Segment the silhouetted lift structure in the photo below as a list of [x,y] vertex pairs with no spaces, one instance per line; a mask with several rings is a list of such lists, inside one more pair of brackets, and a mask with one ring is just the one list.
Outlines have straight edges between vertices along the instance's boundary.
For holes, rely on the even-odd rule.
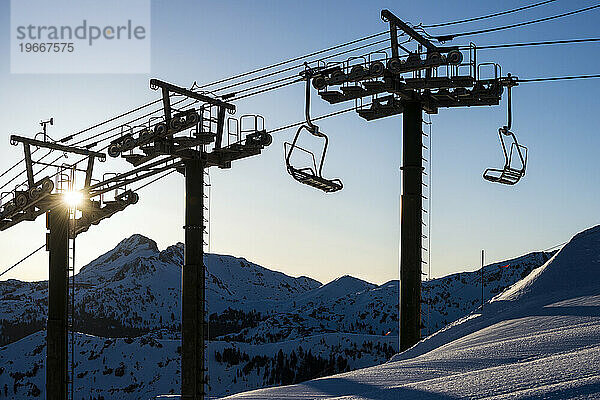
[[[509,99],[508,124],[498,130],[506,164],[500,169],[487,169],[482,176],[488,181],[512,185],[524,177],[527,159],[527,149],[518,143],[515,135],[511,131],[511,88],[517,85],[517,79],[509,74],[505,77],[501,76],[500,66],[494,63],[477,64],[475,44],[469,44],[469,62],[463,62],[464,58],[458,46],[437,46],[386,9],[381,12],[382,21],[389,23],[391,57],[385,52],[374,52],[364,57],[353,57],[342,63],[333,63],[306,70],[301,74],[306,80],[306,124],[300,127],[292,143],[286,145],[286,163],[288,172],[297,181],[327,192],[335,192],[342,188],[342,181],[325,179],[321,174],[328,140],[310,120],[310,83],[315,88],[322,99],[332,104],[354,101],[358,115],[369,121],[403,113],[401,225],[400,298],[400,351],[405,350],[420,340],[421,321],[422,229],[423,172],[422,113],[435,114],[442,108],[499,105],[504,87],[508,87]],[[296,168],[289,163],[293,150],[300,148],[295,144],[302,129],[325,138],[325,147],[319,163],[307,168]],[[398,30],[418,44],[413,52],[398,42]],[[483,79],[480,75],[481,67],[490,67],[494,77]],[[511,150],[507,150],[504,137],[512,138]],[[513,153],[518,155],[519,167],[513,166]],[[363,104],[363,98],[371,98],[370,104]],[[407,53],[401,56],[400,51]]]
[[[47,336],[46,378],[47,399],[66,399],[69,393],[67,385],[72,384],[72,374],[69,376],[68,351],[69,310],[73,312],[68,303],[69,272],[73,272],[69,267],[69,241],[74,239],[79,233],[87,231],[89,227],[137,202],[139,196],[131,191],[123,191],[110,201],[85,199],[80,206],[81,216],[75,220],[75,213],[65,202],[64,195],[72,188],[75,172],[84,172],[85,176],[82,192],[87,192],[90,187],[95,159],[104,161],[107,155],[86,149],[47,141],[46,127],[44,123],[43,140],[32,139],[14,135],[10,139],[13,145],[22,144],[24,149],[27,180],[27,188],[13,191],[13,199],[5,203],[0,210],[0,232],[24,221],[32,221],[46,212],[47,237],[46,248],[49,254],[48,305]],[[87,168],[81,171],[74,166],[58,165],[54,182],[49,175],[35,182],[34,177],[34,162],[31,157],[31,147],[48,149],[87,157]]]
[[[222,100],[152,78],[150,85],[152,89],[161,89],[164,114],[162,118],[150,118],[147,124],[134,127],[124,125],[118,138],[112,141],[106,150],[111,157],[122,157],[135,168],[123,173],[105,174],[101,181],[93,181],[92,176],[95,159],[106,160],[106,154],[74,146],[68,146],[48,140],[44,130],[44,141],[12,135],[11,144],[23,144],[28,182],[26,190],[13,190],[13,198],[0,208],[0,232],[24,221],[32,221],[42,214],[47,213],[47,249],[49,253],[49,288],[47,332],[46,389],[47,400],[64,400],[73,396],[73,358],[69,377],[68,353],[68,310],[69,240],[139,200],[138,194],[126,189],[128,185],[172,169],[185,175],[185,251],[182,272],[182,370],[181,391],[183,399],[204,399],[207,381],[206,368],[204,364],[207,334],[205,287],[205,266],[203,261],[205,225],[204,182],[205,170],[211,167],[230,168],[233,161],[257,155],[273,141],[265,129],[264,118],[259,115],[243,115],[238,119],[230,117],[226,119],[226,111],[235,112],[235,106]],[[56,185],[49,175],[35,182],[32,156],[31,146],[86,156],[88,161],[85,171],[72,166],[46,164],[46,167],[57,167]],[[85,172],[84,184],[80,191],[84,200],[77,208],[82,215],[76,219],[77,212],[65,203],[64,194],[74,189],[75,172]],[[181,110],[172,109],[170,98],[174,95],[194,99],[200,107]],[[112,191],[116,193],[112,201],[104,201],[104,195]]]
[[[206,386],[205,343],[207,336],[204,251],[204,182],[205,170],[211,167],[230,168],[233,161],[260,154],[272,141],[260,115],[243,115],[239,119],[226,118],[226,112],[234,113],[235,105],[220,99],[152,78],[149,85],[162,93],[163,117],[149,119],[146,125],[121,127],[121,133],[107,148],[108,155],[125,159],[134,168],[126,172],[107,175],[97,182],[92,179],[94,159],[104,160],[106,156],[102,153],[49,141],[44,127],[43,141],[12,135],[12,144],[24,144],[28,188],[13,191],[13,199],[0,207],[0,230],[5,230],[23,221],[32,221],[42,214],[47,213],[49,264],[49,298],[46,390],[48,399],[67,399],[69,386],[67,339],[69,239],[138,201],[137,194],[125,188],[130,184],[173,169],[185,175],[185,252],[182,273],[182,399],[204,399]],[[477,64],[475,44],[469,45],[469,62],[463,63],[463,55],[457,46],[437,47],[386,9],[380,15],[390,26],[391,58],[386,52],[374,52],[365,57],[354,57],[345,62],[308,68],[301,74],[306,82],[305,123],[300,126],[292,142],[285,145],[286,170],[295,180],[328,193],[337,192],[343,188],[342,180],[325,178],[322,173],[329,139],[312,121],[310,115],[311,84],[322,98],[332,104],[354,100],[357,114],[369,121],[403,113],[400,296],[400,349],[405,350],[420,339],[420,309],[422,226],[422,113],[436,114],[439,108],[498,105],[504,88],[508,87],[509,99],[508,123],[498,131],[506,164],[501,168],[485,170],[484,177],[488,181],[512,185],[524,176],[527,160],[527,149],[518,143],[512,131],[511,89],[519,80],[509,74],[504,78],[497,63]],[[82,155],[87,158],[87,169],[79,170],[76,166],[52,165],[58,169],[55,182],[48,176],[35,182],[31,146]],[[319,162],[312,153],[312,166],[298,167],[292,163],[292,154],[297,151],[308,152],[297,144],[302,131],[324,140]],[[85,172],[82,204],[78,207],[80,218],[63,201],[63,193],[74,188],[75,172]],[[194,99],[199,108],[175,109],[170,102],[173,95]],[[413,52],[398,42],[398,29],[418,43],[417,49]],[[495,76],[485,79],[480,78],[480,68],[490,66]],[[104,201],[104,195],[117,190],[113,201]],[[518,158],[519,167],[513,165],[513,154]],[[504,137],[513,141],[508,150]],[[371,97],[370,104],[362,104],[365,97]]]

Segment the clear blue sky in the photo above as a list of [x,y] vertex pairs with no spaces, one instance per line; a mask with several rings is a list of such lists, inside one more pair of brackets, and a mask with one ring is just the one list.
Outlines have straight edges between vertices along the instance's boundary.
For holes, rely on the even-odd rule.
[[[480,1],[299,1],[152,1],[152,75],[11,75],[9,67],[9,1],[0,1],[0,118],[3,122],[0,151],[1,171],[20,158],[22,149],[8,145],[9,134],[31,135],[38,131],[38,121],[52,116],[57,121],[51,132],[58,138],[157,97],[157,93],[148,89],[148,78],[155,77],[187,86],[193,81],[207,82],[387,29],[378,14],[386,7],[411,24],[441,22],[486,14],[531,3],[527,1],[484,2]],[[433,119],[433,212],[432,273],[436,276],[478,267],[480,249],[485,248],[488,261],[500,260],[563,242],[574,233],[599,222],[600,186],[598,163],[600,115],[597,111],[600,80],[523,84],[514,90],[514,130],[531,150],[528,174],[515,188],[491,184],[481,179],[484,168],[502,163],[496,129],[506,122],[506,102],[497,107],[441,110]],[[242,256],[267,267],[293,275],[307,275],[325,282],[347,273],[379,284],[398,277],[399,204],[401,116],[367,123],[352,112],[319,124],[331,139],[326,175],[343,178],[345,190],[328,196],[294,182],[284,171],[283,142],[292,138],[292,129],[276,135],[274,143],[263,155],[238,162],[228,171],[213,170],[211,251]],[[156,239],[161,249],[183,239],[183,178],[176,174],[140,192],[141,202],[77,238],[79,267],[135,232]],[[480,51],[479,60],[500,62],[504,70],[522,78],[599,73],[599,44]],[[575,38],[600,37],[600,10],[550,22],[456,41],[460,45],[472,40],[478,45]],[[269,129],[302,119],[303,86],[297,85],[238,103],[239,113],[262,113]],[[0,234],[0,268],[8,266],[44,242],[44,217],[33,223],[23,223]],[[429,31],[447,33],[518,22],[591,5],[594,1],[564,1],[504,17]],[[2,278],[47,279],[47,254],[40,254]],[[315,116],[348,106],[332,107],[317,98],[312,108]],[[112,162],[115,169],[124,168],[124,162]]]

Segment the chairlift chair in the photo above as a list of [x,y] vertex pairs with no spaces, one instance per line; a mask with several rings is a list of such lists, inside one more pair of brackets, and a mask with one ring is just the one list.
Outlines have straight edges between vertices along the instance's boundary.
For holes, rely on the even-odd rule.
[[[318,126],[313,124],[310,118],[310,91],[311,69],[305,70],[306,86],[306,105],[305,110],[306,122],[299,127],[292,142],[287,142],[284,144],[286,167],[287,171],[295,180],[299,182],[328,193],[336,192],[342,189],[343,185],[341,179],[327,179],[322,176],[322,171],[328,145],[328,137],[324,133],[320,131]],[[314,153],[297,145],[298,138],[304,130],[314,136],[319,137],[324,139],[324,147],[318,165]],[[313,166],[303,167],[299,168],[292,165],[290,160],[292,154],[296,149],[309,154],[312,158],[313,162]]]
[[[487,168],[482,175],[484,179],[491,182],[509,185],[516,185],[525,174],[527,164],[528,150],[526,146],[519,144],[515,135],[511,130],[512,120],[511,95],[511,87],[515,85],[509,73],[508,77],[510,81],[508,85],[508,124],[498,129],[498,133],[505,161],[503,168]],[[507,150],[507,145],[505,141],[505,136],[513,138],[509,150]],[[520,168],[515,167],[513,160],[513,154],[517,154]]]
[[[516,184],[525,174],[527,162],[527,156],[528,148],[519,144],[514,133],[508,130],[506,126],[499,129],[499,136],[505,160],[505,163],[502,169],[489,168],[484,171],[483,178],[491,182],[510,185]],[[521,168],[515,168],[513,165],[512,158],[515,153],[518,155],[519,161]],[[505,143],[504,136],[510,136],[513,142],[511,143],[510,150],[508,151]]]
[[[328,144],[328,140],[327,136],[317,130],[313,131],[310,126],[303,124],[298,129],[292,143],[285,143],[286,161],[286,167],[289,174],[297,181],[328,193],[336,192],[342,189],[343,185],[340,179],[327,179],[322,176],[322,170]],[[325,139],[325,143],[318,167],[314,153],[297,145],[297,141],[303,129],[311,134]],[[294,150],[299,150],[310,155],[313,161],[313,166],[298,168],[291,165],[290,161],[291,155]]]

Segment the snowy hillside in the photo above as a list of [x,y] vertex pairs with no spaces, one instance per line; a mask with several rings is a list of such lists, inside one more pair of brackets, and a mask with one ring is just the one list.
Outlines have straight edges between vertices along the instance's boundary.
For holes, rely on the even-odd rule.
[[[317,289],[309,291],[280,306],[280,311],[269,316],[255,327],[246,328],[239,333],[227,335],[228,339],[255,343],[261,343],[293,339],[317,333],[339,332],[398,335],[398,281],[391,281],[380,286],[376,286],[352,277],[345,276]],[[481,270],[471,272],[463,272],[423,282],[422,305],[423,336],[436,331],[450,323],[468,314],[481,305]],[[535,252],[521,257],[484,266],[485,299],[489,299],[530,273],[535,268],[541,265],[550,258],[550,253]]]
[[[207,288],[210,312],[209,334],[212,339],[208,352],[212,377],[211,393],[221,395],[270,386],[293,383],[339,372],[380,364],[397,351],[398,317],[398,281],[392,281],[379,286],[346,275],[325,285],[306,277],[294,278],[235,257],[209,254],[205,259],[208,271]],[[180,271],[184,247],[179,243],[160,252],[155,242],[140,235],[134,235],[83,268],[76,278],[76,318],[78,330],[92,335],[77,334],[77,381],[80,395],[120,399],[138,399],[149,394],[177,392],[179,368]],[[6,384],[8,398],[20,398],[30,391],[44,396],[44,332],[26,336],[45,327],[47,282],[0,281],[0,326],[4,347],[0,351],[0,399]],[[467,314],[480,304],[480,273],[476,271],[457,274],[423,283],[423,313],[434,327],[441,327]],[[544,262],[548,254],[532,253],[520,258],[485,267],[486,296],[498,293]],[[136,358],[136,354],[144,354],[145,359]],[[94,392],[91,388],[100,387],[101,392]]]
[[451,398],[490,399],[600,399],[600,272],[600,225],[577,235],[544,265],[535,269],[528,276],[488,302],[483,310],[465,317],[425,339],[410,349],[393,357],[391,361],[377,366],[284,387],[258,390],[231,396],[232,399],[375,399],[388,400],[405,398],[416,399],[447,399]]
[[[422,331],[422,337],[437,331],[452,322],[468,314],[481,305],[481,269],[476,271],[456,273],[439,279],[423,282],[422,297],[422,320],[425,327]],[[555,253],[534,252],[520,257],[484,266],[483,270],[484,290],[485,302],[508,287],[526,276],[534,269],[542,265]]]
[[[347,371],[365,365],[373,365],[386,361],[393,353],[397,338],[362,335],[326,334],[282,343],[254,346],[243,343],[210,342],[209,365],[212,378],[209,385],[210,394],[215,396],[268,386],[281,382],[292,383],[295,376],[304,376],[303,380],[341,371]],[[159,394],[180,393],[180,369],[179,340],[159,339],[151,334],[135,338],[110,339],[81,334],[76,334],[75,398],[134,399],[149,399]],[[0,349],[0,399],[44,398],[45,387],[45,332],[41,331]]]
[[[76,342],[77,365],[75,371],[79,398],[97,397],[121,399],[138,399],[150,394],[179,392],[179,326],[180,268],[183,254],[181,245],[172,246],[161,252],[153,241],[140,235],[134,235],[83,268],[77,276],[76,317],[80,329],[102,336],[139,336],[135,338],[114,339],[78,334]],[[277,343],[255,344],[218,341],[211,341],[208,353],[210,368],[217,378],[211,384],[211,392],[219,395],[305,379],[381,363],[397,352],[397,336],[349,335],[332,331]],[[295,298],[309,292],[316,298],[353,293],[376,286],[353,278],[344,278],[325,286],[307,277],[293,278],[237,258],[210,254],[205,259],[208,271],[207,279],[211,316],[210,333],[212,337],[237,331],[254,324]],[[0,349],[0,398],[44,397],[45,332],[38,332],[15,342],[14,337],[20,337],[44,327],[47,303],[47,282],[33,283],[14,281],[0,283],[0,302],[4,340],[12,343]]]
[[[232,256],[206,254],[208,306],[211,315],[210,331],[213,338],[227,334],[230,340],[260,343],[294,339],[314,334],[341,332],[398,335],[398,282],[394,281],[378,286],[346,275],[325,285],[306,277],[294,278]],[[82,268],[76,279],[76,329],[81,332],[108,337],[138,336],[162,328],[178,333],[180,317],[180,274],[183,257],[183,244],[177,244],[159,252],[155,242],[140,235],[133,235],[120,243],[113,249]],[[423,283],[423,335],[433,332],[470,312],[480,304],[480,273],[476,271],[456,274]],[[47,309],[47,282],[24,282],[9,280],[0,283],[0,345],[10,343],[44,328]],[[522,257],[485,267],[486,298],[498,293],[544,262],[549,256],[543,253],[532,253]]]

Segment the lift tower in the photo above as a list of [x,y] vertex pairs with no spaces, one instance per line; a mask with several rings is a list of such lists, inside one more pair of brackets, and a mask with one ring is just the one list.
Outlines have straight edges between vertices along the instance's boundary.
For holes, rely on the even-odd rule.
[[[423,111],[429,114],[436,114],[439,108],[479,106],[489,106],[499,104],[504,87],[516,86],[517,77],[502,77],[499,65],[492,63],[477,64],[475,44],[468,46],[469,59],[465,63],[463,54],[458,46],[437,46],[388,10],[382,10],[381,19],[389,24],[391,55],[386,52],[375,52],[363,57],[353,57],[344,62],[320,66],[311,70],[310,78],[322,99],[332,104],[354,100],[357,113],[363,118],[369,121],[403,113],[401,222],[400,269],[400,351],[406,350],[420,340],[421,322],[421,291],[422,253],[423,169],[422,117]],[[480,77],[481,67],[491,70],[491,76],[485,80]],[[416,42],[416,50],[409,50],[403,43]],[[408,39],[399,44],[399,36]],[[370,98],[370,103],[363,102],[363,98]]]
[[[262,150],[272,142],[272,137],[266,132],[263,117],[256,115],[243,115],[238,119],[232,117],[226,118],[226,112],[234,113],[236,109],[234,105],[217,98],[155,79],[150,79],[150,88],[161,91],[164,111],[161,121],[138,127],[123,127],[123,134],[112,142],[108,148],[109,155],[115,157],[120,156],[137,168],[119,176],[91,186],[91,193],[96,195],[168,169],[174,168],[185,176],[185,239],[184,262],[182,269],[182,300],[181,395],[184,400],[204,400],[208,381],[205,359],[208,333],[204,255],[205,211],[204,177],[207,169],[215,166],[223,169],[230,168],[233,161],[260,154]],[[174,109],[171,104],[172,95],[194,100],[194,104],[199,104],[199,108]]]
[[[92,181],[92,171],[95,159],[106,160],[106,154],[83,148],[68,146],[48,140],[44,132],[44,141],[13,135],[10,140],[13,145],[24,144],[27,181],[25,189],[16,188],[10,201],[0,205],[0,232],[24,221],[32,221],[42,214],[47,213],[47,248],[50,252],[49,303],[47,339],[46,392],[49,400],[64,400],[73,395],[73,383],[68,374],[68,279],[69,240],[139,200],[138,194],[125,188],[131,184],[173,169],[186,176],[185,252],[182,272],[182,399],[203,400],[208,379],[205,362],[205,348],[208,337],[205,291],[204,239],[205,229],[204,179],[206,170],[211,167],[230,168],[233,161],[257,155],[272,142],[272,136],[266,132],[264,118],[258,115],[243,115],[239,118],[226,118],[226,112],[235,113],[235,106],[219,99],[158,80],[152,79],[149,86],[153,89],[161,89],[164,115],[160,117],[151,117],[146,124],[136,126],[122,125],[120,134],[106,148],[111,157],[121,156],[135,168],[125,172],[105,174],[102,180]],[[81,190],[82,202],[77,208],[82,215],[78,218],[69,212],[61,189],[53,193],[55,184],[49,175],[36,182],[33,166],[38,164],[57,168],[56,183],[62,183],[65,170],[85,172],[85,182]],[[31,146],[86,156],[73,165],[54,165],[32,160]],[[176,109],[171,105],[171,96],[180,96],[200,104],[198,108]],[[114,200],[105,201],[103,195],[115,190]],[[76,165],[87,159],[86,170],[78,169]],[[72,180],[67,181],[72,189]]]
[[[46,248],[49,253],[47,340],[46,371],[46,399],[51,400],[64,400],[68,398],[70,380],[69,376],[68,339],[68,287],[69,265],[69,239],[73,239],[77,234],[86,231],[91,224],[96,224],[137,201],[137,196],[132,193],[125,193],[125,197],[108,203],[103,207],[100,201],[93,202],[86,195],[91,182],[94,160],[105,161],[105,154],[73,146],[68,146],[48,141],[44,129],[44,141],[13,135],[9,138],[12,145],[22,144],[24,149],[27,183],[24,189],[17,188],[13,193],[13,199],[4,204],[0,210],[0,232],[24,221],[32,221],[42,214],[46,214],[47,227]],[[88,157],[86,170],[79,170],[73,166],[44,164],[57,167],[58,171],[55,175],[57,185],[49,175],[35,182],[34,166],[37,162],[33,161],[31,147],[42,148]],[[68,182],[63,181],[64,171],[85,171],[85,180],[82,191],[83,199],[80,206],[81,218],[71,219],[69,208],[64,199],[64,192],[60,186],[65,183],[72,187],[72,176]],[[53,193],[54,188],[60,189]]]

